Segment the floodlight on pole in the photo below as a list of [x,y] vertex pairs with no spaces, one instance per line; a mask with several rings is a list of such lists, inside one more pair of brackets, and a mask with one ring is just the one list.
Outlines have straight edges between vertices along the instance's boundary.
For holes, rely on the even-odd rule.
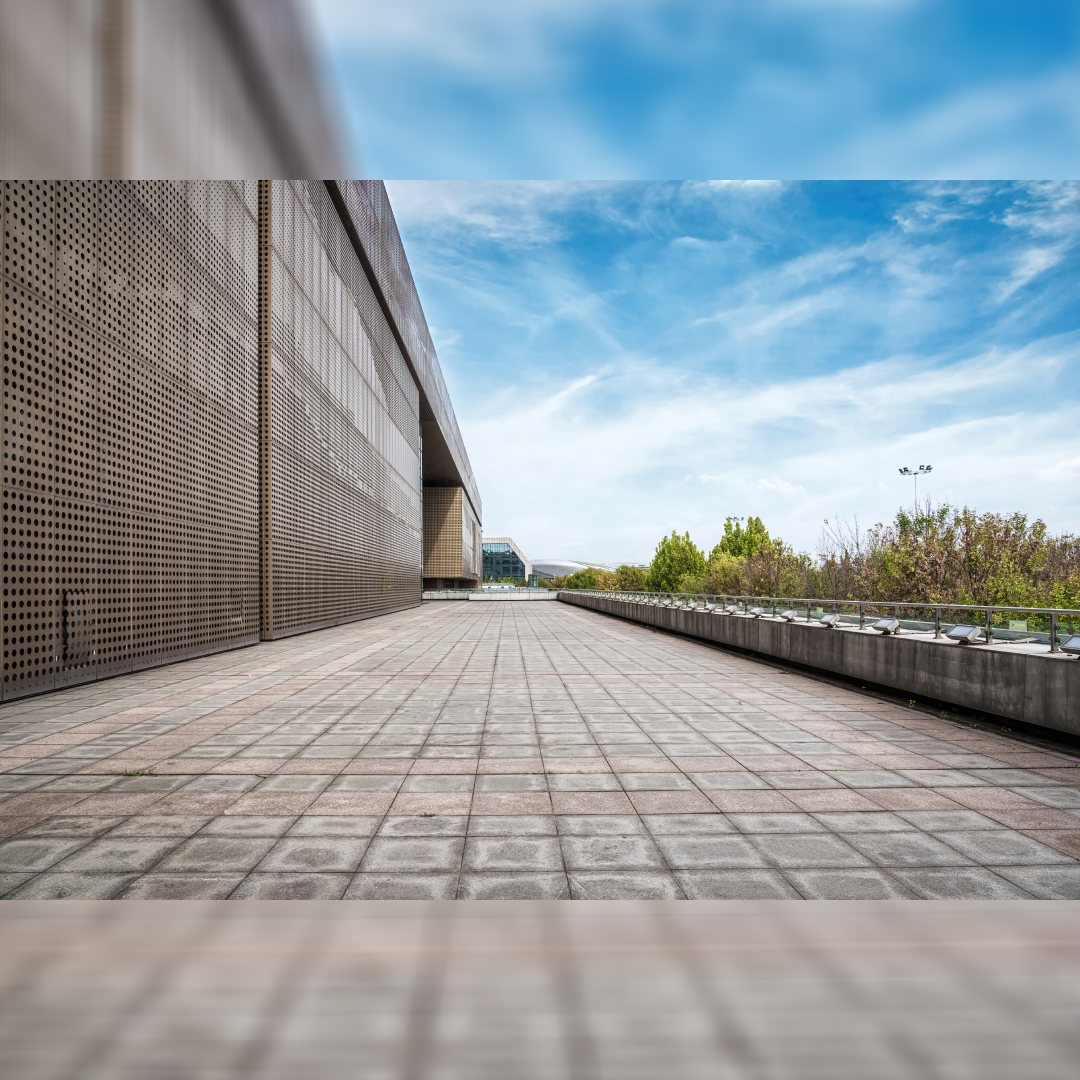
[[903,476],[913,478],[915,487],[915,505],[917,510],[918,506],[917,493],[917,484],[919,476],[927,476],[933,471],[933,466],[929,465],[920,465],[916,471],[906,467],[901,468],[897,471]]

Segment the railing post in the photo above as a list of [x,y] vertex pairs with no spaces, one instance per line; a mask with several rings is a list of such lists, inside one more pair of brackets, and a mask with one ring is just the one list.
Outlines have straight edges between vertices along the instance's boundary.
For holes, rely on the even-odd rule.
[[935,634],[935,639],[941,639],[941,610],[940,606],[935,606],[934,610]]
[[992,607],[988,606],[986,610],[985,631],[987,644],[993,644],[992,627]]
[[1058,617],[1056,612],[1052,612],[1050,618],[1051,625],[1050,634],[1050,644],[1052,653],[1056,653],[1060,652],[1058,640]]
[[860,621],[859,625],[861,629],[865,628],[865,604],[861,602],[859,603],[860,617]]

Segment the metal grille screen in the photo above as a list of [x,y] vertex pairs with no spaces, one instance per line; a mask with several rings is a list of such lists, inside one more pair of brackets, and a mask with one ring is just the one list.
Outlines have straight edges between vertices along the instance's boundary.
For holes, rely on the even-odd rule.
[[323,184],[313,182],[273,182],[272,331],[274,624],[278,635],[387,612],[420,603],[422,527],[418,393]]
[[[256,642],[260,623],[258,468],[258,195],[256,182],[178,183],[4,182],[4,250],[3,695],[5,699]],[[421,537],[418,394],[322,184],[273,184],[273,517],[276,626],[287,633],[393,610],[420,601]]]
[[459,579],[465,577],[467,565],[471,560],[471,552],[467,552],[466,520],[463,514],[463,490],[459,487],[428,486],[424,490],[424,543],[423,578],[444,578]]

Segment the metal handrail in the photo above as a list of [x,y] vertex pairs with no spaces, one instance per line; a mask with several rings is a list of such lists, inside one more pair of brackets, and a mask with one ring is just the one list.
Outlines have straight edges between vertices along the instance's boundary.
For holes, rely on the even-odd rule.
[[942,614],[948,611],[981,612],[984,620],[982,628],[986,636],[986,644],[994,644],[994,614],[1018,613],[1048,617],[1049,632],[1035,630],[1015,631],[1000,630],[1001,634],[1013,633],[1030,635],[1026,638],[1003,638],[999,640],[1029,643],[1048,638],[1051,652],[1060,652],[1058,627],[1062,616],[1077,616],[1065,622],[1080,621],[1080,609],[1041,608],[994,605],[848,600],[817,598],[778,597],[601,590],[561,590],[588,595],[599,596],[658,606],[697,609],[716,614],[732,614],[721,609],[724,605],[742,607],[741,615],[749,617],[752,603],[755,607],[771,606],[771,612],[762,611],[757,617],[777,618],[777,605],[784,605],[791,611],[806,607],[805,622],[810,623],[814,617],[812,609],[823,615],[826,607],[831,607],[833,612],[842,616],[839,607],[858,608],[860,630],[866,626],[866,609],[889,609],[899,622],[901,609],[910,610],[915,609],[933,612],[934,639],[941,638],[943,624],[947,629],[971,623],[943,623]]

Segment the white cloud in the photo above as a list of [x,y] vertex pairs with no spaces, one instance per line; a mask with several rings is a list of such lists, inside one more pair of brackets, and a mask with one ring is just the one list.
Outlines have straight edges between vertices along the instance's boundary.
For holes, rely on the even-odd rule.
[[1030,248],[1021,253],[1017,259],[1014,271],[1009,279],[1000,286],[999,293],[999,301],[1004,301],[1019,289],[1024,287],[1041,274],[1059,263],[1065,255],[1068,245],[1063,244],[1052,247]]
[[[897,505],[911,501],[912,489],[895,470],[917,460],[935,464],[933,480],[920,485],[920,496],[948,497],[992,510],[1025,507],[1059,475],[1046,469],[1046,458],[1062,454],[1071,462],[1080,461],[1079,409],[1069,404],[1039,412],[986,410],[988,400],[1021,396],[1028,385],[1080,360],[1080,334],[1014,351],[997,350],[941,369],[915,372],[887,360],[815,378],[793,379],[762,387],[742,387],[717,379],[673,389],[662,370],[642,363],[601,379],[578,379],[534,405],[515,412],[472,410],[462,423],[485,498],[486,528],[510,533],[528,549],[585,557],[647,558],[660,534],[687,528],[700,544],[714,544],[726,515],[760,514],[772,530],[801,548],[813,548],[822,518],[858,514],[865,520],[890,519]],[[637,387],[612,410],[609,401],[618,383]],[[948,403],[953,419],[933,421],[934,405]],[[782,420],[787,435],[777,440],[769,429]],[[791,431],[807,434],[800,445]]]

